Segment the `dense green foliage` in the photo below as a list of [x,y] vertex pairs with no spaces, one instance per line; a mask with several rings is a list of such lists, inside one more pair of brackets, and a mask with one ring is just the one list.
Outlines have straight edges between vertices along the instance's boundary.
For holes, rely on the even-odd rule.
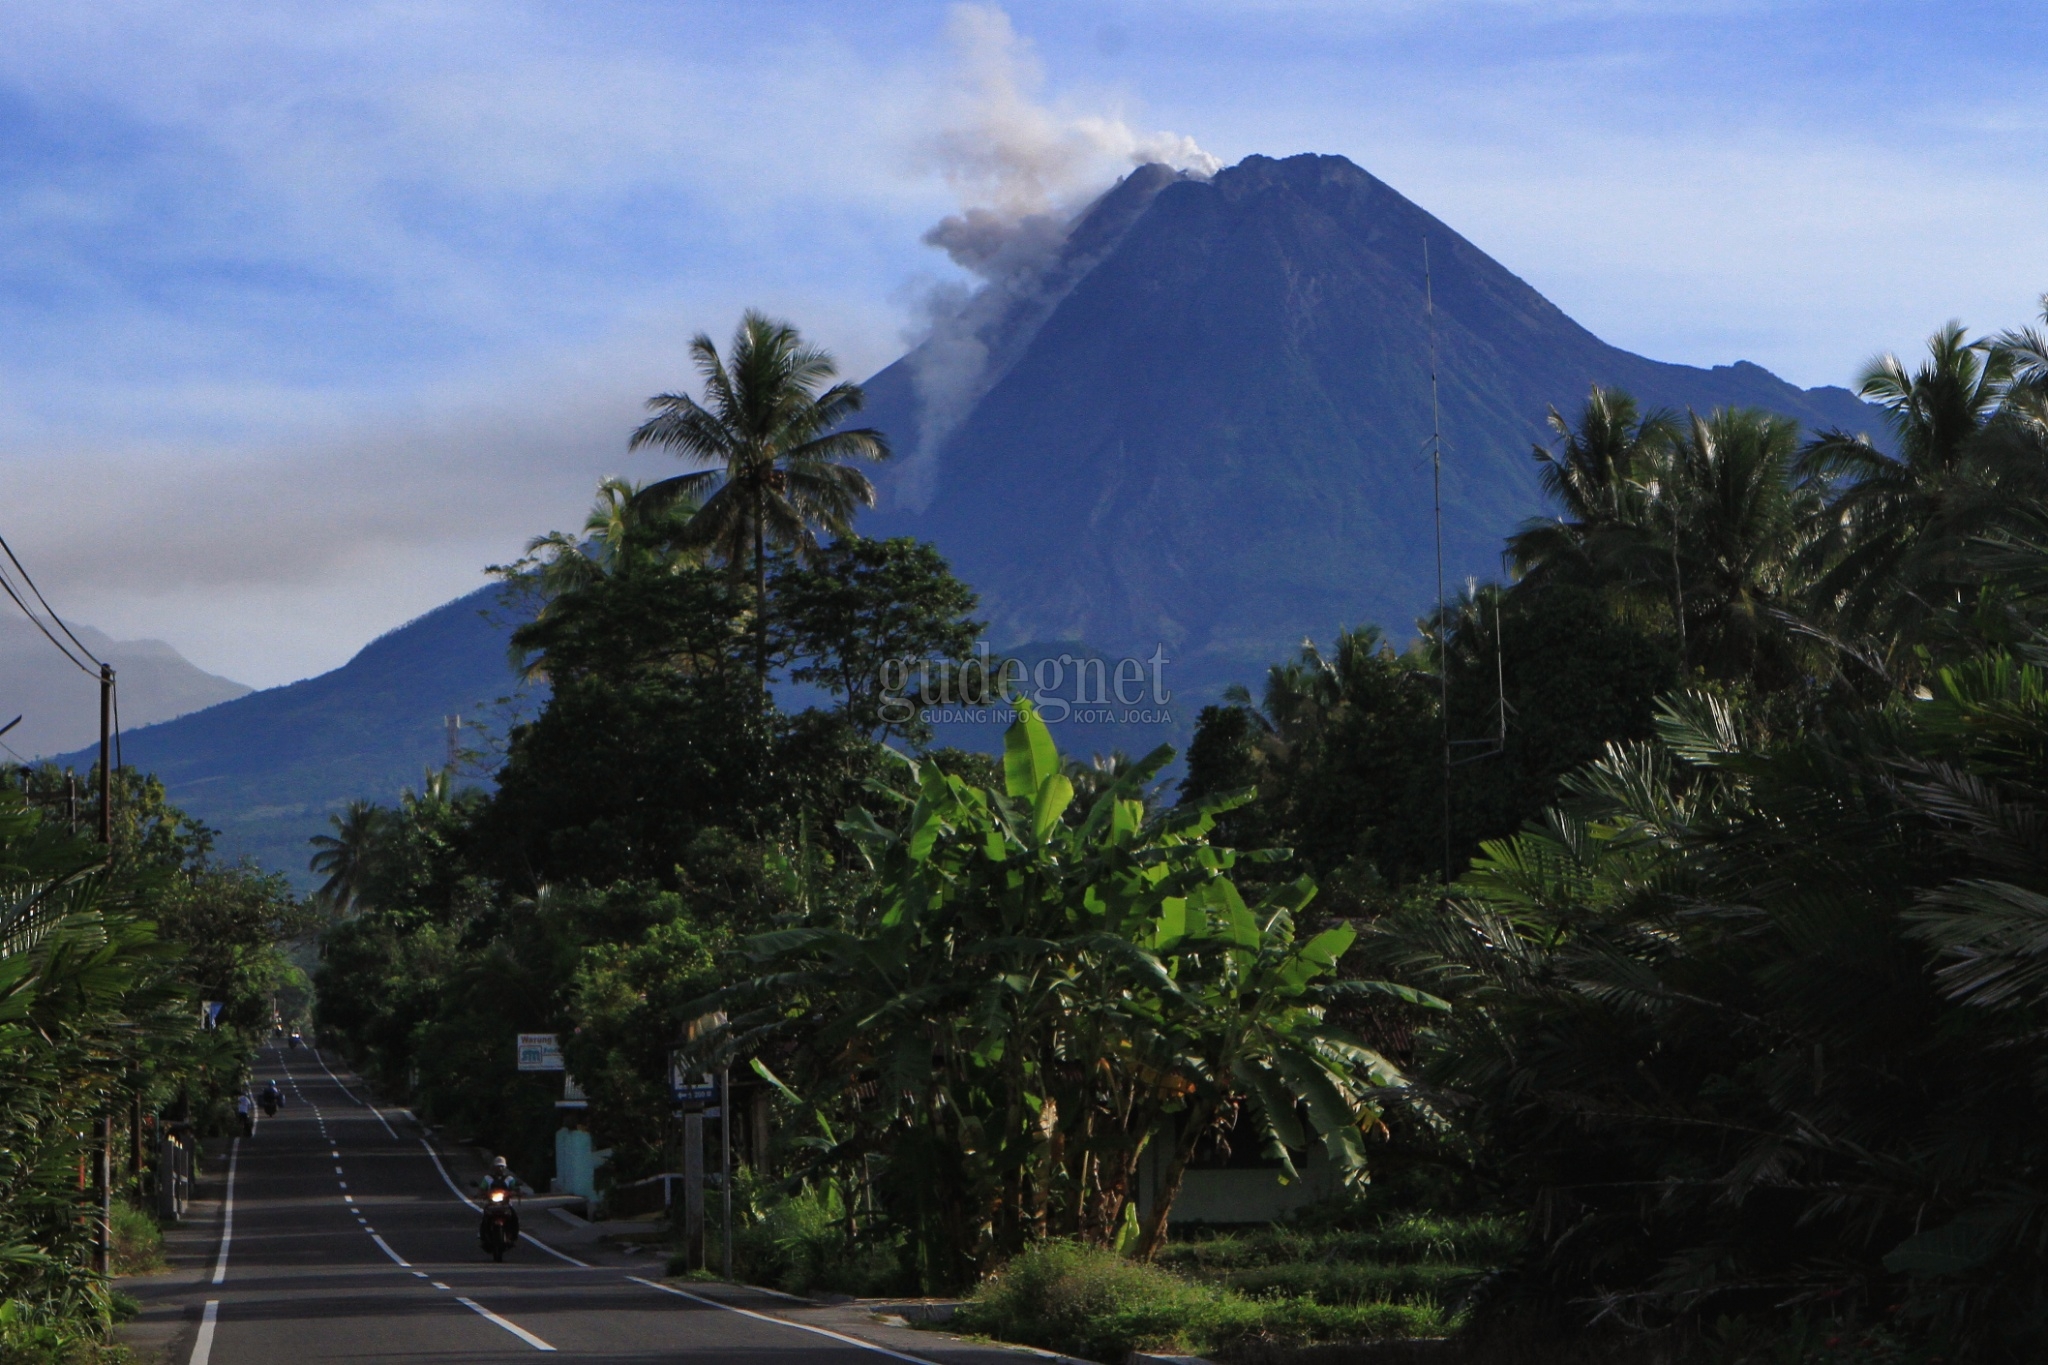
[[[97,1197],[78,1180],[101,1123],[116,1150],[117,1250],[150,1245],[148,1214],[125,1205],[148,1188],[148,1150],[159,1122],[182,1120],[197,1137],[224,1130],[256,1039],[269,1033],[274,1010],[305,1001],[304,979],[283,950],[317,923],[312,910],[292,900],[278,879],[209,859],[210,833],[163,803],[161,785],[128,770],[116,774],[112,849],[70,831],[69,776],[49,767],[10,774],[0,793],[0,1158],[0,1358],[30,1360],[84,1358],[109,1326],[113,1305],[106,1282],[92,1272]],[[218,1027],[200,1030],[201,1001],[219,1002]],[[129,1169],[125,1151],[131,1142],[145,1155],[144,1169]],[[92,827],[97,814],[88,807],[78,823]]]
[[[1581,586],[1475,590],[1446,614],[1447,627],[1407,653],[1396,654],[1373,627],[1340,633],[1330,653],[1306,644],[1297,659],[1270,669],[1259,706],[1241,688],[1225,706],[1204,708],[1192,743],[1183,791],[1189,799],[1251,786],[1257,801],[1223,818],[1233,843],[1286,846],[1348,906],[1381,900],[1377,892],[1464,865],[1482,839],[1510,832],[1549,804],[1559,775],[1596,756],[1609,740],[1648,736],[1653,699],[1678,679],[1677,660],[1651,631],[1606,609],[1598,594]],[[1450,848],[1445,841],[1444,730],[1437,663],[1447,657],[1453,767],[1448,789]]]
[[2048,910],[2036,824],[2048,747],[2048,675],[1993,657],[1940,675],[1934,696],[1830,718],[1795,737],[1766,743],[1745,708],[1699,693],[1668,702],[1655,743],[1622,747],[1569,782],[1569,800],[1545,827],[1488,847],[1443,913],[1387,927],[1400,959],[1462,1004],[1437,1028],[1427,1080],[1471,1104],[1469,1125],[1512,1205],[1534,1211],[1520,1291],[1554,1306],[1587,1302],[1624,1321],[1655,1324],[1700,1308],[1751,1312],[1825,1293],[1834,1313],[1878,1318],[1894,1306],[1987,1352],[2038,1340],[2044,1093],[2030,1045],[2043,995],[2034,964]]
[[[380,1082],[528,1161],[544,1160],[548,1083],[507,1084],[513,1031],[557,1030],[622,1179],[673,1161],[663,1096],[669,1061],[745,1079],[741,1261],[782,1284],[878,1292],[984,1284],[969,1321],[1082,1353],[1435,1330],[1460,1314],[1478,1341],[1581,1341],[1616,1358],[2029,1360],[2048,1342],[2039,1026],[2048,997],[2048,874],[2039,836],[2048,774],[2048,345],[2030,332],[1977,343],[1945,330],[1917,371],[1886,357],[1864,385],[1892,420],[1892,449],[1749,410],[1659,415],[1601,390],[1537,457],[1556,510],[1510,540],[1511,583],[1473,586],[1398,653],[1371,627],[1303,651],[1201,718],[1177,806],[1147,792],[1169,755],[1065,764],[1029,706],[1020,706],[1001,763],[915,749],[924,735],[896,703],[916,665],[958,669],[974,603],[926,546],[706,530],[684,506],[615,487],[582,539],[544,538],[515,574],[542,602],[517,642],[555,690],[546,712],[516,734],[495,796],[430,788],[390,811],[350,811],[318,854],[333,891],[362,909],[328,936],[320,1013]],[[1195,1154],[1236,1143],[1294,1177],[1311,1151],[1350,1212],[1349,1232],[1169,1242],[1167,1218]],[[1401,1254],[1387,1240],[1450,1228],[1454,1247]]]

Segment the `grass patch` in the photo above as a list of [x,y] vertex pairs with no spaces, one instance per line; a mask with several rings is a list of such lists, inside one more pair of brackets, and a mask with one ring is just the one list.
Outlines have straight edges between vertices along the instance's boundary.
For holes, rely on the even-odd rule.
[[1310,1262],[1279,1265],[1263,1265],[1200,1276],[1253,1298],[1305,1298],[1324,1305],[1351,1305],[1378,1302],[1451,1302],[1460,1297],[1479,1272],[1468,1266],[1431,1263],[1356,1264]]
[[112,1226],[112,1272],[117,1276],[149,1274],[164,1270],[166,1266],[163,1234],[155,1219],[148,1213],[124,1202],[116,1202],[113,1207]]
[[1186,1274],[1206,1276],[1256,1267],[1307,1264],[1388,1264],[1431,1263],[1491,1267],[1508,1258],[1518,1243],[1520,1232],[1510,1220],[1492,1217],[1456,1218],[1408,1214],[1387,1220],[1372,1229],[1316,1230],[1279,1225],[1249,1231],[1180,1235],[1159,1253],[1159,1262]]
[[1306,1295],[1252,1297],[1225,1285],[1191,1280],[1160,1266],[1127,1261],[1105,1250],[1066,1243],[1048,1243],[1020,1254],[962,1305],[952,1326],[970,1332],[1117,1365],[1133,1350],[1204,1354],[1252,1341],[1293,1344],[1441,1335],[1450,1325],[1446,1314],[1430,1301],[1325,1303]]

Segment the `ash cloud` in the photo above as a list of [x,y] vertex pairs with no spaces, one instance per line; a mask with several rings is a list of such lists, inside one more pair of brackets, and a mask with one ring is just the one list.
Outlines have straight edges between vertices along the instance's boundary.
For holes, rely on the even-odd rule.
[[959,4],[950,13],[947,31],[956,76],[943,108],[939,131],[926,147],[931,162],[963,204],[921,237],[975,279],[936,286],[921,301],[918,333],[909,360],[920,411],[917,445],[898,467],[897,496],[905,508],[923,510],[935,490],[939,448],[999,375],[1006,343],[1018,343],[1041,321],[1079,271],[1054,269],[1075,218],[1105,185],[1132,168],[1156,162],[1207,178],[1221,163],[1187,136],[1166,132],[1140,134],[1116,114],[1074,112],[1040,102],[1044,73],[1028,42],[1016,34],[1005,11],[991,5]]

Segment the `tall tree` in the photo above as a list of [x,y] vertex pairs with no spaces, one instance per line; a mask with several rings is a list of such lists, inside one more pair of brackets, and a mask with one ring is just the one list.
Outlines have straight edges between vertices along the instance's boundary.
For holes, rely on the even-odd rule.
[[1834,430],[1822,433],[1801,455],[1800,468],[1808,482],[1828,494],[1822,535],[1808,545],[1808,558],[1828,565],[1811,586],[1815,609],[1848,632],[1879,632],[1897,642],[1916,643],[1929,619],[1972,591],[1959,569],[1959,553],[1984,526],[2001,462],[1980,460],[1979,438],[2000,409],[2013,374],[2016,352],[1969,339],[1960,323],[1952,321],[1929,337],[1927,357],[1912,371],[1894,354],[1872,360],[1859,379],[1859,394],[1883,409],[1897,453],[1879,450],[1867,436]]
[[345,914],[357,904],[369,877],[371,861],[384,831],[387,813],[375,803],[359,799],[350,802],[342,813],[328,816],[334,833],[314,835],[310,840],[316,850],[309,861],[309,870],[325,878],[317,893]]
[[1754,410],[1717,410],[1705,418],[1693,413],[1677,439],[1664,446],[1653,469],[1651,524],[1669,545],[1669,556],[1658,556],[1660,587],[1673,603],[1685,663],[1716,678],[1745,680],[1768,692],[1794,683],[1801,673],[1801,637],[1790,622],[1804,582],[1801,550],[1822,506],[1819,491],[1794,479],[1798,450],[1796,423]]
[[1560,509],[1555,517],[1532,520],[1508,539],[1508,553],[1518,572],[1534,585],[1564,582],[1607,588],[1634,584],[1653,573],[1660,546],[1650,488],[1646,485],[1657,452],[1678,437],[1678,423],[1666,412],[1641,415],[1633,398],[1621,391],[1594,386],[1575,425],[1552,407],[1547,421],[1557,438],[1556,447],[1534,446],[1541,488]]
[[924,683],[935,669],[957,674],[982,625],[969,617],[977,602],[973,591],[951,574],[944,558],[931,545],[904,538],[877,541],[850,535],[819,551],[808,565],[781,562],[770,585],[791,681],[818,685],[839,699],[841,714],[857,735],[928,742],[931,730],[922,718]]
[[707,548],[736,571],[751,568],[755,592],[756,672],[765,688],[769,656],[766,579],[769,548],[792,548],[806,555],[817,547],[816,532],[846,536],[857,508],[875,503],[871,481],[848,461],[879,462],[889,455],[888,439],[878,430],[843,425],[865,404],[861,386],[843,382],[824,387],[838,372],[830,354],[803,342],[794,326],[749,309],[733,335],[730,358],[722,357],[709,335],[698,333],[689,347],[704,387],[704,401],[669,392],[647,400],[655,414],[634,432],[629,446],[660,445],[700,468],[647,486],[638,497],[654,505],[689,498],[700,504],[686,527],[685,543]]

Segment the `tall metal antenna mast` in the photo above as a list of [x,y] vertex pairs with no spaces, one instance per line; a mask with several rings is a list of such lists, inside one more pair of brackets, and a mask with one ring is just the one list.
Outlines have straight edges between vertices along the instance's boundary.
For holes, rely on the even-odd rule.
[[1452,879],[1451,805],[1452,749],[1448,703],[1448,624],[1445,610],[1441,494],[1441,438],[1437,339],[1434,325],[1433,284],[1427,235],[1422,240],[1425,275],[1425,325],[1428,338],[1432,428],[1431,442],[1438,649],[1439,693],[1442,751],[1442,832],[1444,885],[1448,888]]

